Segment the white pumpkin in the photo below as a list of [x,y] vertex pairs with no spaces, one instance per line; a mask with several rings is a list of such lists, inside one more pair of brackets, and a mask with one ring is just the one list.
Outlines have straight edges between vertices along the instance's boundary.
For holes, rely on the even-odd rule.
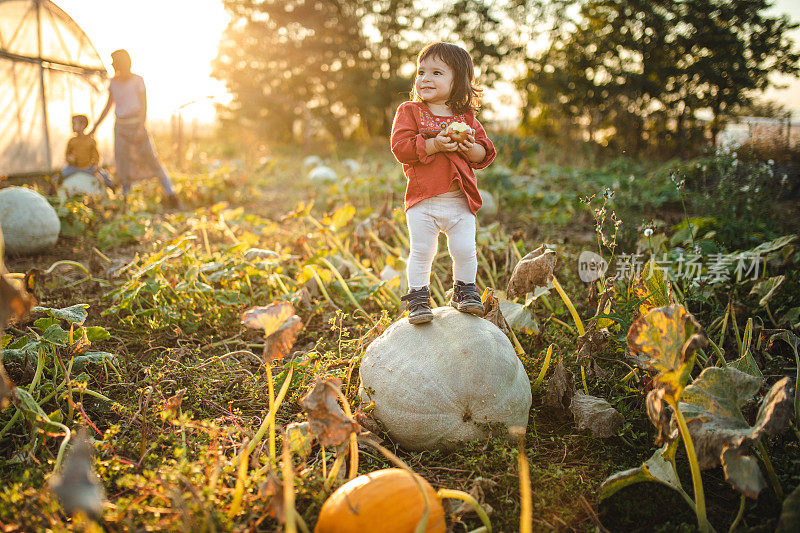
[[342,160],[341,164],[345,168],[352,173],[355,173],[359,171],[361,167],[360,163],[354,159],[350,158]]
[[497,202],[494,197],[491,193],[482,189],[478,189],[483,202],[478,214],[485,216],[494,216],[497,214],[498,210]]
[[97,196],[104,196],[106,193],[104,184],[100,178],[84,172],[78,172],[64,179],[61,188],[67,196],[78,196],[82,195]]
[[372,414],[383,423],[392,439],[405,449],[414,450],[437,448],[448,449],[461,442],[486,437],[488,424],[526,427],[531,403],[530,381],[508,338],[491,322],[456,310],[450,306],[433,309],[434,318],[429,324],[411,325],[406,317],[394,323],[367,347],[360,366],[360,395],[362,403],[374,401]]
[[321,165],[316,167],[311,170],[308,176],[311,181],[316,182],[327,183],[331,183],[337,181],[337,175],[335,171],[329,167],[324,165]]
[[311,155],[304,158],[303,162],[303,166],[307,168],[310,167],[315,167],[321,165],[323,162],[319,156],[315,155]]
[[58,238],[60,230],[60,221],[55,210],[42,195],[30,189],[22,187],[11,187],[0,190],[0,222],[5,243],[5,248],[7,253],[30,254],[39,252],[53,246]]

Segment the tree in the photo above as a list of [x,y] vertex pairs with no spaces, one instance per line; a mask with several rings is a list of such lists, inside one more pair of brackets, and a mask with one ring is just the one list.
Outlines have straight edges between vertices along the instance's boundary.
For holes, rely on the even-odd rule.
[[368,135],[388,135],[396,106],[408,97],[414,74],[414,59],[424,43],[435,40],[445,40],[462,44],[471,51],[484,80],[493,81],[501,71],[503,61],[509,61],[520,55],[515,20],[522,11],[523,0],[484,2],[480,0],[457,0],[431,5],[411,0],[223,0],[232,17],[214,64],[215,76],[225,81],[234,97],[232,105],[223,111],[223,119],[261,132],[265,138],[287,141],[297,136],[298,131],[321,127],[336,138],[343,138],[358,130]]
[[[532,116],[541,116],[544,107],[552,117],[563,116],[592,139],[614,143],[620,147],[635,151],[651,147],[677,152],[684,152],[706,130],[694,114],[699,110],[708,108],[714,117],[708,128],[713,139],[720,127],[720,117],[733,108],[751,102],[754,93],[769,86],[772,72],[798,75],[798,54],[792,51],[793,43],[785,34],[796,26],[785,17],[770,17],[763,13],[770,5],[764,0],[584,0],[560,2],[560,17],[549,48],[528,62],[528,73],[521,84],[526,90],[525,119],[530,126]],[[578,16],[571,18],[564,15],[573,6],[578,7]]]

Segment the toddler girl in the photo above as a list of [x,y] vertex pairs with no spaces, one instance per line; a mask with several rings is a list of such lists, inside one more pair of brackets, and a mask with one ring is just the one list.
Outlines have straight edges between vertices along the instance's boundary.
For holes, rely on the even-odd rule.
[[[475,114],[480,104],[480,90],[473,85],[474,69],[470,55],[459,46],[438,42],[426,46],[417,56],[417,73],[411,93],[411,100],[400,105],[394,119],[391,138],[391,151],[402,165],[407,181],[405,208],[410,237],[410,253],[407,266],[409,293],[400,298],[408,304],[409,322],[416,324],[432,321],[429,286],[432,261],[436,255],[439,232],[445,232],[453,267],[454,290],[451,304],[460,311],[482,316],[484,309],[475,281],[477,271],[476,232],[476,212],[482,205],[474,170],[487,167],[497,154]],[[456,122],[466,123],[472,130],[465,139],[457,141],[449,127]]]

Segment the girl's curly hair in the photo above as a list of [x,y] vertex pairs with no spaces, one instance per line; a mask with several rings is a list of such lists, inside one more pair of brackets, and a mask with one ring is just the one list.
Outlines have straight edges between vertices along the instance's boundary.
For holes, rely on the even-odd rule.
[[[474,84],[474,68],[472,60],[468,52],[459,46],[450,43],[440,42],[435,42],[425,46],[417,56],[417,68],[423,60],[430,58],[438,58],[446,64],[453,70],[454,78],[450,98],[445,102],[455,114],[465,113],[470,110],[477,111],[480,107],[482,89]],[[410,95],[410,100],[418,102],[423,101],[413,83]]]

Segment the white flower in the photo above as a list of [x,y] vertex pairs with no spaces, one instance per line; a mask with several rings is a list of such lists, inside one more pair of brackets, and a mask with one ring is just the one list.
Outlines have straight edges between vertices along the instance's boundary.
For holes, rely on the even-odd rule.
[[774,161],[771,159],[769,160],[768,160],[767,164],[771,166],[774,165]]
[[740,187],[740,191],[743,192],[748,192],[750,190],[750,186],[748,185],[744,185],[746,186]]
[[644,231],[644,236],[649,237],[653,234],[653,232],[652,228],[646,228]]

